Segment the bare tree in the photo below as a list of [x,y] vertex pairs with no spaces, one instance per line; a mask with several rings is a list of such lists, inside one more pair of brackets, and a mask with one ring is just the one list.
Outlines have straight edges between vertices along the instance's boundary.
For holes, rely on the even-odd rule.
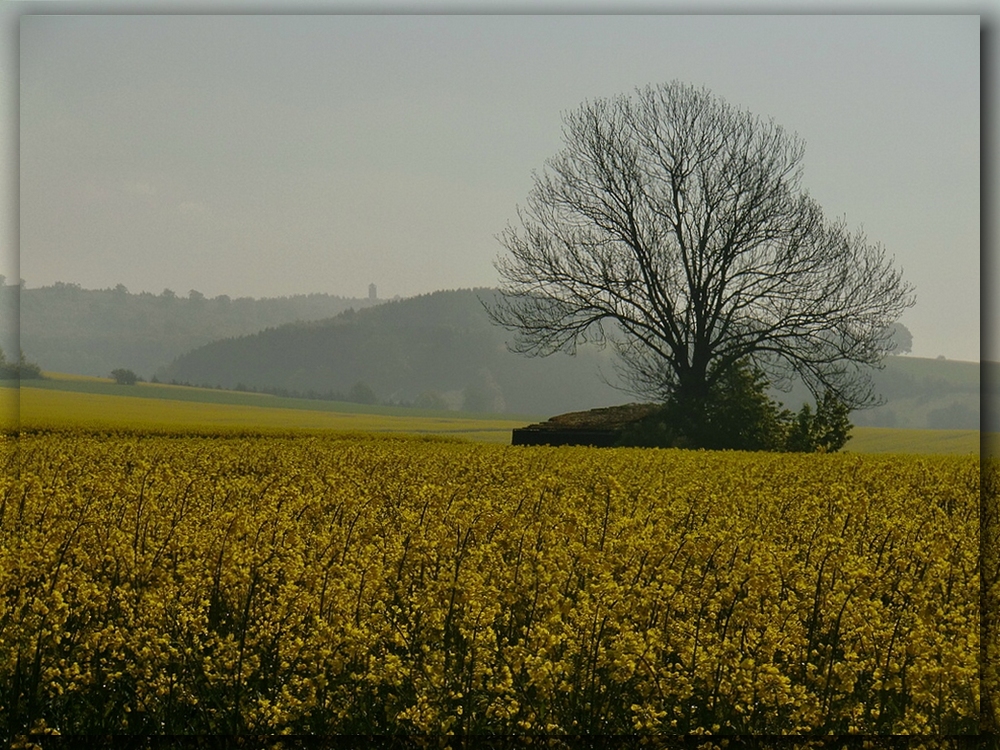
[[489,309],[494,321],[517,333],[511,349],[532,356],[570,350],[586,340],[613,344],[625,389],[642,396],[700,404],[728,370],[748,362],[762,370],[776,387],[787,387],[798,374],[818,399],[829,391],[852,409],[875,403],[870,374],[891,347],[889,328],[914,300],[911,289],[879,246],[846,228],[844,221],[827,221],[817,203],[799,186],[804,143],[775,124],[734,108],[705,90],[673,82],[636,91],[636,95],[590,101],[564,117],[564,147],[535,178],[526,208],[519,208],[520,228],[509,226],[500,238],[507,252],[494,263],[501,277],[501,296]]

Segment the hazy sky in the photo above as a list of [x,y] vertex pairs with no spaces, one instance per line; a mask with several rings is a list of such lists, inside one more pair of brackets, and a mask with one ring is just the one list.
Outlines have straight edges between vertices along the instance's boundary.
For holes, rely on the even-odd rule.
[[39,15],[20,20],[20,274],[29,289],[62,281],[100,289],[123,283],[129,290],[261,297],[317,292],[364,297],[372,281],[383,298],[498,283],[492,262],[501,249],[497,237],[530,191],[532,173],[560,149],[562,114],[585,101],[672,79],[699,85],[800,135],[806,142],[803,185],[827,211],[884,245],[916,287],[918,302],[902,319],[914,334],[914,355],[979,360],[980,345],[980,18],[975,16],[189,16]]

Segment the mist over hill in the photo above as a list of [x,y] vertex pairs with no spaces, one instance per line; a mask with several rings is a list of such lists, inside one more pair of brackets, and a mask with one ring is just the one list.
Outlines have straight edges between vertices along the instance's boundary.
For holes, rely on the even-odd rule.
[[6,276],[0,275],[0,349],[11,359],[16,359],[19,346],[19,297],[20,287],[15,285],[6,285]]
[[[441,401],[451,408],[538,414],[554,414],[622,403],[636,399],[604,383],[615,376],[609,351],[582,346],[575,357],[559,354],[546,358],[529,358],[509,352],[505,344],[512,335],[491,324],[482,303],[496,295],[495,289],[440,291],[359,311],[343,313],[330,320],[281,326],[247,336],[214,342],[182,356],[156,374],[161,380],[230,388],[275,389],[309,395],[346,394],[357,388],[383,402],[408,403]],[[892,356],[875,376],[875,388],[887,401],[882,407],[852,413],[852,421],[858,425],[915,428],[972,429],[979,428],[980,386],[979,364]],[[794,411],[813,398],[801,384],[787,393],[773,391],[773,395]]]
[[158,379],[204,385],[258,389],[275,388],[303,394],[346,394],[361,384],[383,402],[432,404],[481,411],[539,414],[617,404],[630,400],[629,396],[603,383],[601,375],[613,376],[606,351],[582,349],[577,356],[557,355],[546,358],[527,358],[507,351],[508,333],[491,324],[482,304],[496,293],[488,288],[437,292],[338,315],[330,320],[281,326],[252,335],[214,342],[188,353],[157,373]]
[[[169,290],[157,295],[146,292],[132,294],[123,286],[101,290],[86,290],[75,284],[58,283],[52,286],[28,289],[17,285],[0,285],[0,308],[6,318],[20,310],[20,345],[28,359],[45,370],[106,377],[115,368],[127,368],[146,378],[181,354],[214,340],[252,333],[265,328],[291,322],[328,318],[350,308],[362,308],[378,303],[368,299],[355,299],[316,294],[264,299],[217,297],[208,299],[194,290],[182,297]],[[6,326],[0,329],[0,344],[7,353],[17,348],[16,335]]]
[[[481,303],[497,293],[489,289],[446,291],[390,302],[316,294],[267,299],[204,297],[193,291],[183,298],[170,292],[130,294],[124,287],[88,291],[72,283],[32,289],[0,283],[0,345],[9,358],[16,358],[18,338],[27,358],[45,370],[107,377],[116,368],[129,368],[143,377],[202,385],[289,392],[301,395],[346,396],[430,407],[545,415],[623,403],[637,399],[606,384],[602,378],[615,379],[610,352],[583,346],[575,357],[562,354],[540,359],[511,354],[505,344],[512,335],[492,325]],[[884,369],[875,374],[876,389],[887,401],[879,408],[851,413],[853,424],[885,427],[975,429],[980,427],[980,387],[990,389],[983,406],[999,403],[1000,364],[983,363],[983,372],[994,376],[980,378],[980,364],[898,356],[888,358]],[[801,384],[789,393],[772,393],[793,411],[812,398]],[[1000,430],[1000,419],[986,408],[985,429]]]
[[[886,358],[883,369],[875,372],[873,376],[875,391],[885,402],[879,407],[851,412],[851,422],[858,426],[916,429],[980,429],[981,417],[981,387],[990,386],[989,382],[981,378],[981,363],[905,356],[891,356]],[[804,402],[813,402],[804,385],[799,384],[789,393],[774,392],[773,396],[795,410]],[[997,424],[999,420],[993,419],[984,411],[987,424]],[[988,397],[986,404],[992,403]]]

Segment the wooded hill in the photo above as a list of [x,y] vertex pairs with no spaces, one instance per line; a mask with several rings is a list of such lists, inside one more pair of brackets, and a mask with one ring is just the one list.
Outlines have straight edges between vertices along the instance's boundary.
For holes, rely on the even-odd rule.
[[[551,414],[619,404],[636,399],[605,384],[600,377],[615,378],[609,352],[583,347],[576,356],[558,355],[541,359],[512,354],[505,345],[512,335],[491,324],[481,301],[493,298],[493,289],[439,292],[345,313],[328,320],[279,326],[251,335],[213,342],[186,354],[156,373],[161,381],[319,396],[372,395],[381,402],[435,404],[478,411]],[[980,364],[899,356],[888,358],[885,369],[876,374],[876,387],[888,402],[876,409],[851,414],[856,425],[915,428],[972,429],[979,428]],[[801,385],[789,393],[773,394],[793,411],[812,398]]]
[[379,401],[480,411],[537,414],[615,404],[630,400],[629,396],[603,383],[598,369],[602,366],[608,377],[613,375],[607,355],[589,348],[575,357],[560,355],[542,359],[515,355],[505,348],[510,335],[491,324],[482,303],[495,293],[488,289],[469,289],[429,294],[341,314],[329,320],[280,326],[247,336],[214,342],[184,355],[156,374],[161,381],[274,391],[281,393],[334,397],[371,392]]
[[[107,377],[116,368],[128,368],[143,377],[194,384],[328,397],[338,396],[426,406],[543,415],[615,405],[636,399],[603,383],[601,376],[615,379],[609,353],[583,347],[578,355],[531,359],[510,353],[504,345],[511,335],[491,324],[480,301],[495,294],[489,289],[448,291],[387,303],[317,294],[267,299],[189,296],[129,292],[123,287],[90,291],[70,283],[32,289],[0,284],[0,346],[12,361],[17,359],[17,310],[20,303],[20,345],[27,359],[45,370]],[[887,403],[880,408],[851,414],[856,425],[916,428],[977,429],[980,424],[980,364],[899,356],[890,358],[875,380]],[[795,411],[811,397],[802,387],[774,396]],[[983,363],[995,373],[981,384],[996,389],[1000,366]],[[994,418],[986,427],[1000,430],[1000,420]],[[985,403],[1000,401],[998,393]]]
[[[121,284],[115,289],[87,290],[75,284],[58,283],[52,286],[28,289],[15,285],[0,285],[0,309],[5,322],[20,310],[20,345],[29,361],[38,363],[43,370],[106,377],[116,368],[128,368],[146,379],[184,353],[215,340],[252,333],[286,323],[328,318],[350,308],[362,308],[374,304],[367,299],[354,299],[318,294],[263,299],[218,297],[208,298],[194,292],[182,297],[167,290],[157,296],[147,292],[132,294]],[[0,332],[0,346],[10,359],[17,359],[16,327],[8,324]]]

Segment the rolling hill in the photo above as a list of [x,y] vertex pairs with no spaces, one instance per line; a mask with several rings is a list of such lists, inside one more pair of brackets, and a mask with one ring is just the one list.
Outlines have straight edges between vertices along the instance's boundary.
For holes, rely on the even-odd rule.
[[[341,398],[353,389],[393,403],[431,403],[478,411],[548,414],[619,404],[635,399],[603,382],[615,376],[609,352],[583,346],[575,357],[559,354],[546,358],[527,358],[507,351],[506,342],[511,335],[491,324],[482,304],[496,293],[494,289],[441,291],[347,313],[326,320],[277,326],[249,335],[215,341],[187,353],[156,373],[160,381]],[[980,366],[974,363],[892,356],[875,376],[876,389],[887,399],[882,407],[852,414],[852,421],[860,426],[924,429],[978,429],[980,421]],[[793,410],[811,397],[801,385],[788,393],[773,394]]]
[[540,413],[622,403],[630,398],[601,381],[600,369],[609,370],[607,358],[599,351],[587,350],[574,357],[563,355],[534,360],[510,353],[506,347],[507,333],[491,324],[481,303],[494,293],[486,289],[439,292],[387,303],[366,310],[345,312],[329,320],[281,326],[250,335],[213,342],[177,358],[171,365],[156,372],[161,381],[328,396],[346,394],[361,384],[380,400],[398,403],[433,403],[475,411]]
[[379,301],[314,294],[262,299],[218,297],[208,298],[193,290],[181,297],[168,290],[156,295],[147,292],[131,293],[123,286],[100,290],[83,289],[77,284],[62,283],[36,288],[5,284],[0,278],[0,345],[11,360],[17,358],[17,326],[10,323],[19,321],[20,346],[30,361],[38,363],[43,370],[107,377],[114,368],[127,368],[146,378],[181,354],[215,340],[257,332],[267,327],[293,322],[328,318],[346,310],[367,307]]

